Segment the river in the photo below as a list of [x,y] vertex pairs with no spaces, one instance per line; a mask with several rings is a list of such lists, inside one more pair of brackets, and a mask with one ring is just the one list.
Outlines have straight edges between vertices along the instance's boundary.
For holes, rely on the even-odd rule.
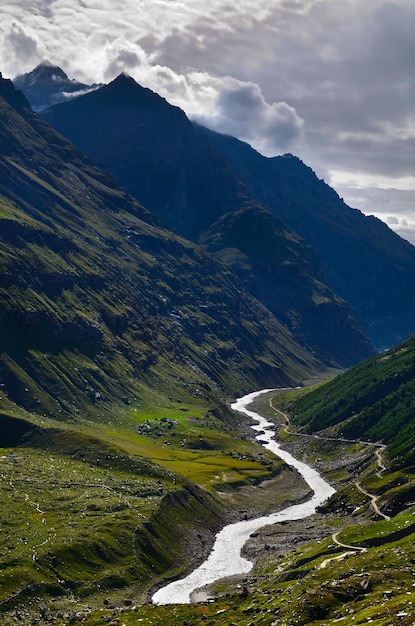
[[253,563],[241,556],[241,550],[251,534],[264,526],[284,521],[303,519],[315,513],[317,507],[332,495],[335,491],[316,470],[298,460],[282,448],[274,438],[275,434],[274,425],[261,415],[247,409],[254,399],[261,394],[275,391],[275,389],[266,389],[251,393],[240,398],[231,405],[233,410],[245,413],[257,423],[251,427],[260,433],[256,438],[260,440],[263,445],[299,472],[314,493],[308,501],[288,507],[281,511],[249,520],[241,521],[227,525],[216,535],[215,543],[209,556],[201,565],[186,577],[172,582],[158,590],[152,597],[153,603],[157,605],[189,603],[193,601],[197,589],[229,576],[247,573],[252,569]]

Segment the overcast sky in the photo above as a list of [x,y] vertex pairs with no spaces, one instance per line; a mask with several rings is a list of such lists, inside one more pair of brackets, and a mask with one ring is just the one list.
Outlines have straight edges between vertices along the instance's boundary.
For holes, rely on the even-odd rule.
[[61,66],[69,76],[88,83],[109,81],[123,71],[185,110],[188,115],[210,127],[243,139],[268,156],[292,152],[304,160],[352,206],[382,219],[403,236],[415,242],[415,0],[227,0],[14,0],[0,0],[0,71],[9,78],[31,70],[44,59]]

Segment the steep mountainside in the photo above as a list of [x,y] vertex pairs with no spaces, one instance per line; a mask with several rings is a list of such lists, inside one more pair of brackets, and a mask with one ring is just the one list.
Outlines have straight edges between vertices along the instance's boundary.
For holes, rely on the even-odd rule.
[[[201,137],[181,110],[171,106],[159,96],[141,87],[132,78],[122,75],[109,85],[74,101],[54,107],[44,113],[44,118],[116,177],[141,201],[178,232],[195,241],[199,241],[212,250],[242,278],[246,289],[265,304],[280,319],[284,321],[300,343],[327,364],[345,367],[365,358],[373,352],[369,342],[356,323],[347,305],[327,288],[316,254],[310,264],[310,248],[293,232],[269,214],[250,197],[248,191],[235,175],[224,158]],[[294,244],[298,261],[293,264],[290,251]],[[263,248],[267,250],[267,260],[257,254]]]
[[289,332],[261,305],[246,294],[233,276],[201,249],[158,227],[156,219],[32,112],[21,93],[15,91],[10,81],[1,80],[0,157],[0,197],[1,277],[0,290],[1,342],[0,375],[8,398],[29,409],[51,413],[104,412],[111,402],[137,395],[140,378],[146,371],[161,378],[173,367],[206,384],[205,394],[213,393],[213,383],[229,393],[259,385],[285,383],[300,379],[317,362],[296,344]]
[[140,86],[129,76],[121,74],[117,79],[97,91],[50,109],[42,113],[43,118],[82,150],[89,155],[102,167],[117,177],[127,189],[147,207],[178,232],[193,241],[197,241],[201,233],[223,213],[225,205],[228,211],[238,209],[243,201],[248,199],[248,193],[227,163],[206,141],[201,145],[196,138],[193,126],[181,110],[168,104],[165,100],[150,90]]
[[265,209],[252,205],[235,212],[231,212],[218,219],[202,238],[202,243],[228,265],[241,280],[247,290],[263,303],[283,321],[304,346],[328,364],[333,363],[349,366],[361,360],[366,342],[366,356],[370,355],[372,351],[369,343],[357,328],[349,308],[344,301],[334,295],[322,281],[321,263],[315,250],[294,233],[286,229],[278,219]]
[[148,90],[141,88],[131,79],[121,76],[111,84],[94,93],[65,104],[56,106],[44,113],[45,119],[115,176],[141,201],[178,232],[196,241],[210,228],[220,228],[214,224],[221,215],[240,209],[243,202],[257,203],[268,209],[316,250],[321,258],[325,283],[351,306],[354,316],[376,348],[390,347],[415,331],[415,247],[400,238],[381,222],[345,205],[339,196],[298,159],[289,155],[273,158],[265,158],[243,142],[190,124],[182,112]]
[[251,194],[316,249],[322,260],[326,281],[335,292],[349,303],[357,319],[374,345],[380,349],[390,347],[415,332],[415,248],[397,235],[377,218],[364,216],[360,211],[349,208],[333,189],[317,178],[313,171],[297,158],[289,154],[280,157],[266,158],[241,141],[199,127],[201,134],[209,139],[249,189]]
[[368,439],[375,442],[380,441],[387,444],[388,456],[395,467],[414,465],[415,460],[415,337],[382,354],[360,364],[312,392],[301,397],[293,405],[293,412],[297,414],[294,421],[312,431],[333,427],[344,437]]

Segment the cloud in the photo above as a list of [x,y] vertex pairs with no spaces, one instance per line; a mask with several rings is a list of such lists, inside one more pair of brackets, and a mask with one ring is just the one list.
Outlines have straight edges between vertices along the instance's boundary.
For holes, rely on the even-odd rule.
[[[342,27],[335,27],[340,14],[333,15],[334,6],[323,2],[321,6],[327,8],[328,13],[320,18],[327,32],[302,43],[304,58],[308,58],[306,76],[298,65],[292,66],[289,56],[281,73],[286,77],[290,72],[293,85],[303,84],[303,92],[298,93],[286,86],[286,99],[307,122],[307,141],[326,163],[340,162],[343,168],[367,173],[402,174],[402,167],[408,174],[410,170],[410,155],[415,149],[415,80],[410,66],[415,55],[415,41],[412,34],[415,24],[415,6],[405,2],[391,3],[365,3],[361,15],[346,6]],[[265,73],[260,84],[268,85]]]
[[392,225],[398,225],[402,222],[401,221],[405,222],[405,225],[408,225],[407,224],[406,220],[400,220],[395,216],[387,216],[385,221],[389,224]]
[[300,141],[302,134],[303,120],[299,117],[294,109],[284,102],[267,103],[258,85],[253,83],[244,83],[228,77],[222,81],[217,81],[217,96],[213,104],[214,110],[212,114],[195,116],[200,123],[218,131],[236,136],[250,143],[264,154],[274,155],[276,153],[284,152]]
[[139,72],[141,67],[146,67],[148,63],[146,55],[140,46],[125,39],[125,37],[120,37],[112,41],[106,43],[100,50],[100,58],[102,70],[103,80],[110,81],[122,72],[130,73]]
[[391,188],[390,184],[393,179],[389,179],[389,183],[384,179],[380,179],[378,185],[376,179],[372,178],[363,185],[361,180],[357,185],[352,179],[345,183],[341,183],[338,179],[334,186],[339,194],[349,206],[356,208],[369,215],[374,215],[386,223],[402,237],[415,244],[415,215],[414,211],[415,201],[414,179],[408,183],[409,189]]
[[396,215],[384,217],[381,213],[378,217],[384,221],[397,233],[403,238],[415,245],[415,219],[406,219]]
[[[290,150],[329,180],[337,172],[344,172],[338,191],[366,213],[381,206],[383,218],[400,215],[409,222],[406,209],[415,200],[413,187],[403,185],[413,174],[413,155],[415,151],[415,76],[412,68],[415,55],[415,4],[406,0],[350,0],[343,2],[328,0],[246,0],[212,0],[208,4],[197,0],[50,0],[6,0],[2,3],[0,27],[0,50],[3,75],[11,77],[30,70],[45,57],[60,65],[70,76],[87,83],[107,82],[123,71],[185,110],[188,115],[222,132],[234,134],[268,155]],[[387,186],[381,184],[387,178],[391,179]]]
[[[265,101],[271,103],[285,102],[304,123],[302,129],[304,141],[298,147],[299,155],[316,169],[330,169],[335,164],[350,171],[402,175],[403,170],[408,175],[413,166],[415,123],[415,84],[412,65],[415,54],[415,6],[403,0],[388,4],[380,0],[369,0],[363,4],[354,0],[347,3],[334,3],[330,0],[316,2],[272,3],[265,23],[256,18],[255,11],[248,20],[242,9],[239,15],[234,15],[232,23],[218,24],[209,17],[198,16],[190,32],[177,29],[161,41],[146,42],[158,62],[166,64],[180,73],[185,73],[190,64],[196,65],[198,69],[218,78],[230,76],[243,83],[257,83]],[[210,117],[221,130],[236,133],[240,131],[241,124],[231,123],[231,116],[217,111],[218,118]]]
[[22,63],[36,63],[42,58],[41,54],[39,41],[36,35],[29,29],[17,22],[13,21],[7,34],[4,39],[4,44],[8,49],[9,62],[11,61],[19,65]]

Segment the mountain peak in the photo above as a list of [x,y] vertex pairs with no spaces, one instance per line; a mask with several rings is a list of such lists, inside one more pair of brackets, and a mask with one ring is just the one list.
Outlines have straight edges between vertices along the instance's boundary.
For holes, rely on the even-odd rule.
[[118,83],[135,83],[138,85],[132,76],[127,73],[128,72],[123,71],[111,82]]
[[170,104],[167,100],[149,88],[143,86],[127,73],[123,72],[107,85],[104,86],[99,90],[101,97],[110,97],[118,105],[122,104],[134,110],[139,107],[141,111],[164,113],[168,115],[173,115],[188,122],[186,115],[180,108]]
[[32,85],[33,83],[40,81],[69,81],[67,74],[58,66],[52,64],[49,60],[44,60],[39,64],[30,72],[25,75]]
[[132,76],[125,72],[122,72],[114,79],[103,88],[109,91],[117,90],[118,91],[125,91],[131,94],[137,94],[141,92],[148,92],[146,93],[151,94],[155,93],[149,89],[144,87],[135,80]]
[[35,111],[40,111],[46,108],[50,105],[67,99],[96,88],[96,85],[87,85],[73,79],[69,79],[68,75],[59,66],[52,64],[49,60],[44,60],[31,71],[31,72],[17,76],[13,81],[15,86],[24,93],[30,103]]
[[44,59],[39,63],[37,67],[53,67],[53,65],[48,59]]
[[161,97],[150,89],[141,85],[132,77],[127,72],[122,72],[112,81],[106,86],[104,86],[104,90],[109,91],[116,91],[119,93],[123,92],[130,96],[141,97],[145,97],[166,101]]

